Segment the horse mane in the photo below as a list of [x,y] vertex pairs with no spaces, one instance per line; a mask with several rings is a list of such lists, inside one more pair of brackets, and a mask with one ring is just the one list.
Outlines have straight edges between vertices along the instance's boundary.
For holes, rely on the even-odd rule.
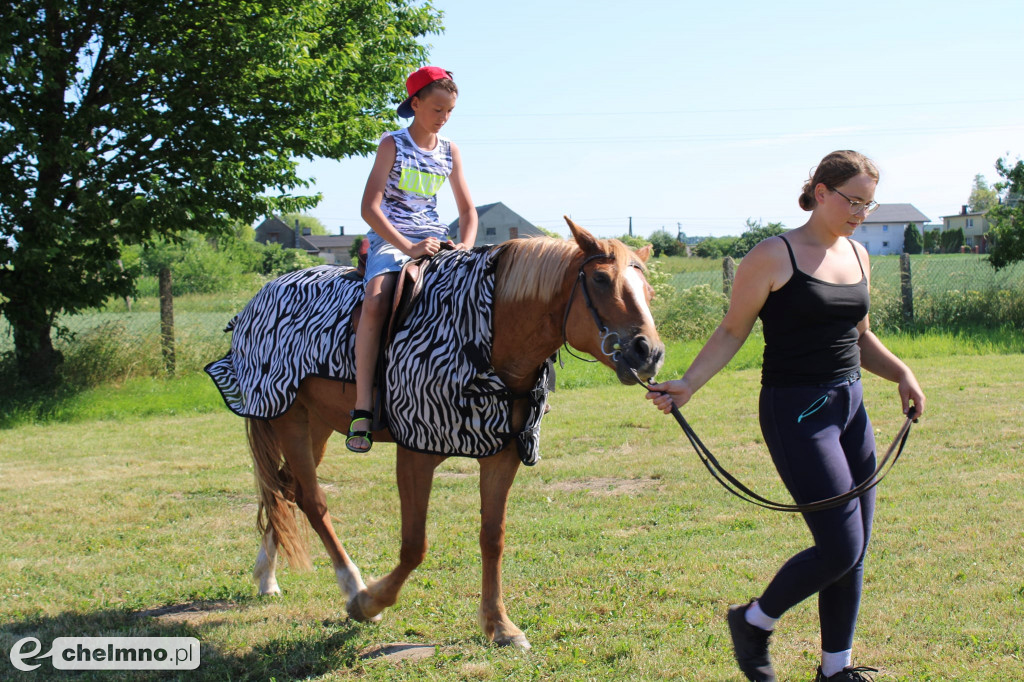
[[[574,240],[545,237],[534,237],[511,240],[501,245],[495,288],[495,300],[511,302],[534,300],[543,303],[549,302],[560,290],[566,274],[574,260],[583,255],[581,250]],[[632,252],[618,240],[595,240],[603,252],[615,261],[620,270],[633,262]]]

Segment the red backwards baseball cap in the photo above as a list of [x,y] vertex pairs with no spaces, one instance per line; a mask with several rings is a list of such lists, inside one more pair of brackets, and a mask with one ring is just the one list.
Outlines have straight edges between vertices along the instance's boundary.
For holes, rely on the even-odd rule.
[[413,117],[414,113],[411,106],[411,100],[414,95],[429,84],[442,79],[452,79],[451,73],[441,67],[431,66],[424,66],[415,71],[407,78],[406,87],[409,97],[402,102],[397,108],[397,112],[400,117],[407,118]]

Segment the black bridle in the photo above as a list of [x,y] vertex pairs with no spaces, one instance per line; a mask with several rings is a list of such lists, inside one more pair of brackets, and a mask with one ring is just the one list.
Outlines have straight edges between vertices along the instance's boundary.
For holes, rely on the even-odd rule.
[[[587,284],[584,268],[590,262],[596,260],[614,260],[614,255],[599,253],[585,258],[581,264],[567,303],[563,319],[562,329],[563,347],[570,355],[579,360],[590,363],[599,362],[595,359],[589,359],[574,353],[568,343],[567,334],[568,319],[577,290],[582,290],[584,302],[594,321],[599,333],[601,353],[617,364],[622,358],[619,335],[604,325],[598,312],[592,301]],[[635,370],[629,368],[636,378],[643,383],[636,374]],[[559,355],[559,364],[564,368],[564,364]],[[611,343],[610,352],[605,346]]]
[[[861,496],[879,484],[892,469],[903,451],[912,423],[916,421],[916,407],[911,407],[903,424],[873,473],[864,481],[845,493],[832,497],[805,504],[791,504],[776,502],[757,494],[728,472],[700,439],[675,405],[672,405],[671,413],[688,439],[701,461],[713,477],[730,493],[747,502],[770,510],[793,513],[808,513],[840,507]],[[568,345],[567,334],[568,318],[577,289],[582,290],[585,303],[597,327],[601,341],[600,352],[617,364],[621,361],[636,379],[639,385],[647,390],[652,390],[649,383],[641,378],[636,371],[623,360],[618,333],[607,330],[589,294],[584,267],[590,262],[597,259],[613,259],[609,254],[596,254],[586,258],[581,264],[566,307],[562,326],[563,346],[570,355],[586,362],[598,362],[575,354]],[[610,343],[610,350],[605,346]]]

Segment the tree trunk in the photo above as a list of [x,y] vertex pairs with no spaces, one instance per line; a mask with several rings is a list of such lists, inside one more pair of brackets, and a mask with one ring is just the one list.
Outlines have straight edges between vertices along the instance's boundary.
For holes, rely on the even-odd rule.
[[27,386],[35,388],[54,386],[57,381],[57,371],[63,361],[63,355],[52,346],[51,327],[48,321],[30,321],[23,319],[11,320],[15,349],[15,360],[19,379]]
[[172,281],[170,268],[166,267],[159,271],[159,284],[162,350],[166,370],[169,376],[174,376],[176,367],[173,310]]

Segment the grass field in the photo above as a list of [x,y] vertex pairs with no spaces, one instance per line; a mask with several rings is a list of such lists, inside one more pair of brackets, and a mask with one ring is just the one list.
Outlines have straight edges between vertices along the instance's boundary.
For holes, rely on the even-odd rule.
[[[716,487],[670,420],[645,403],[640,389],[597,383],[553,395],[554,411],[544,420],[541,463],[520,473],[512,494],[504,574],[506,606],[535,647],[527,653],[487,645],[475,624],[480,579],[475,461],[451,458],[439,468],[428,525],[431,552],[379,626],[349,623],[323,548],[313,545],[314,572],[278,571],[284,595],[259,599],[249,577],[257,547],[254,488],[242,421],[220,408],[200,376],[168,384],[138,382],[88,395],[63,423],[23,424],[0,431],[0,651],[0,679],[32,678],[11,668],[7,655],[16,640],[32,635],[45,644],[60,636],[193,636],[202,643],[202,666],[180,680],[631,680],[636,679],[737,680],[723,617],[727,605],[754,597],[784,559],[807,544],[808,534],[800,519],[747,506]],[[1024,680],[1024,465],[1019,458],[1024,445],[1024,355],[957,355],[952,362],[938,341],[929,350],[895,338],[889,345],[908,354],[929,397],[928,414],[913,430],[904,458],[881,486],[855,654],[856,661],[881,669],[880,680]],[[398,532],[392,446],[379,446],[368,455],[352,455],[334,438],[321,472],[337,530],[365,576],[381,576],[397,561]],[[737,369],[717,376],[686,409],[686,417],[735,474],[770,497],[785,499],[760,440],[756,419],[757,370]],[[779,679],[810,680],[819,654],[813,600],[787,613],[772,643]],[[868,376],[865,393],[883,447],[901,422],[892,385]],[[360,659],[360,651],[392,641],[437,645],[435,657],[408,663]],[[692,349],[681,347],[663,377],[677,372]],[[80,673],[68,680],[125,679],[112,673]],[[127,679],[170,679],[167,674],[135,672]],[[54,673],[45,660],[39,672]]]

